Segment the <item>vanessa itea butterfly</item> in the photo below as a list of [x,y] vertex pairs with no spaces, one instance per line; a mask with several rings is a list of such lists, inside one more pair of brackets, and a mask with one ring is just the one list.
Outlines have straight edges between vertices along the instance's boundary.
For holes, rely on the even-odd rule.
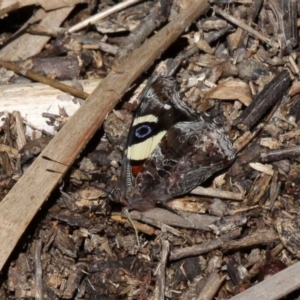
[[214,173],[228,166],[234,158],[236,153],[225,131],[213,122],[208,122],[199,117],[197,113],[188,107],[180,98],[177,84],[174,79],[168,77],[159,78],[145,91],[132,124],[129,134],[121,171],[120,193],[121,201],[130,207],[140,211],[152,208],[159,202],[165,202],[175,197],[189,192],[204,181]]

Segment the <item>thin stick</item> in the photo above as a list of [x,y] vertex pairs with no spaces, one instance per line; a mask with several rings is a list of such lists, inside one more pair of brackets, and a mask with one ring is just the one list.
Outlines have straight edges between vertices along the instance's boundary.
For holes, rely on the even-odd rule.
[[208,241],[201,244],[197,244],[192,246],[180,248],[173,249],[170,253],[169,261],[178,260],[186,257],[195,256],[199,256],[199,255],[207,253],[213,250],[221,248],[223,244],[231,240],[238,238],[241,234],[242,229],[238,228],[231,231],[213,240]]
[[166,268],[168,260],[169,250],[169,241],[161,239],[162,250],[161,253],[161,259],[159,267],[156,278],[156,288],[154,292],[154,298],[159,300],[163,300],[166,298],[164,297],[166,288],[165,286],[167,273],[166,275]]
[[282,149],[268,150],[260,155],[261,159],[262,162],[267,163],[281,160],[286,159],[293,159],[300,156],[300,146],[292,146],[294,147],[290,147]]
[[226,12],[215,6],[214,7],[214,11],[232,23],[236,25],[246,31],[252,36],[271,46],[271,47],[275,47],[276,45],[276,43],[270,38],[266,37],[257,31],[241,21],[230,15],[226,13]]
[[40,300],[44,299],[43,298],[42,279],[42,275],[41,256],[42,241],[38,240],[36,241],[35,256],[35,299]]
[[73,26],[68,29],[69,34],[70,33],[73,33],[81,29],[82,29],[91,24],[94,24],[101,19],[102,19],[111,15],[112,14],[122,10],[132,5],[141,1],[142,0],[129,0],[120,3],[104,11],[100,12],[93,16],[80,22]]
[[239,201],[243,200],[243,194],[241,193],[236,193],[228,191],[218,190],[220,189],[208,188],[204,188],[200,186],[198,187],[197,187],[189,193],[197,195],[213,197],[218,198],[234,200]]
[[86,99],[89,95],[89,94],[70,86],[64,84],[56,80],[51,79],[20,67],[11,63],[0,60],[0,67],[2,67],[8,70],[11,70],[20,75],[45,84],[53,87],[62,91],[70,94],[74,96],[82,99]]

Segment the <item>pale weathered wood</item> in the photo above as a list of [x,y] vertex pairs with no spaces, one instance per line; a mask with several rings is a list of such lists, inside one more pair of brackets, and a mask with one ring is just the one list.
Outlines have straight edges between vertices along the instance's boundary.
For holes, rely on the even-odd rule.
[[282,299],[282,298],[300,287],[300,282],[299,278],[300,270],[300,262],[299,262],[278,273],[256,285],[237,295],[230,299],[233,300],[252,300],[256,299],[271,300]]
[[[51,134],[55,133],[53,126],[50,126],[46,123],[47,119],[43,118],[41,114],[45,112],[55,114],[59,114],[59,107],[63,107],[69,116],[71,116],[78,110],[80,106],[78,102],[76,103],[73,102],[74,97],[67,95],[61,91],[40,83],[28,83],[24,84],[20,84],[0,85],[0,103],[1,105],[0,110],[12,113],[14,111],[20,111],[22,116],[26,121],[28,123],[39,130],[45,130]],[[96,88],[100,81],[99,79],[93,79],[89,80],[81,80],[79,81],[85,92],[90,93]],[[72,85],[70,81],[65,81],[64,84]],[[27,133],[30,137],[29,127]]]
[[63,177],[60,173],[47,172],[46,169],[53,169],[64,173],[68,170],[65,166],[43,159],[42,156],[46,156],[63,163],[69,166],[82,150],[98,128],[100,127],[108,112],[115,106],[118,101],[142,72],[148,69],[157,57],[174,42],[184,30],[188,26],[200,15],[209,8],[209,4],[207,0],[196,0],[190,7],[182,12],[172,21],[139,48],[133,52],[130,56],[117,66],[104,78],[96,89],[73,116],[53,139],[31,166],[6,196],[0,204],[0,269],[2,269],[9,256],[23,233],[40,207],[50,194],[53,189]]

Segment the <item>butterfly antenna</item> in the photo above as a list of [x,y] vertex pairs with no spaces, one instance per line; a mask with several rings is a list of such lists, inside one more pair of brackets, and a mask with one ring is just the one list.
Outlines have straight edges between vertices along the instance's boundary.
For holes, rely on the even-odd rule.
[[131,218],[128,208],[123,208],[123,211],[129,222],[133,228],[134,229],[137,242],[137,246],[139,250],[140,248],[140,243],[137,229],[132,219]]

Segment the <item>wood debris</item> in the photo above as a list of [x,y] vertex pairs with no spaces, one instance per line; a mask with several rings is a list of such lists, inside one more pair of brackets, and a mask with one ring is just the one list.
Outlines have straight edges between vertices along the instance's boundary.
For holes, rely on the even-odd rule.
[[[0,6],[0,147],[0,266],[2,272],[1,299],[261,299],[298,299],[300,295],[299,272],[300,266],[299,207],[300,149],[299,20],[300,4],[293,0],[192,0],[120,1],[37,1],[1,1]],[[189,194],[169,202],[169,210],[159,206],[145,212],[125,211],[120,203],[111,201],[114,185],[118,181],[128,132],[143,89],[150,86],[158,76],[173,76],[179,84],[181,96],[187,104],[206,120],[213,120],[227,131],[238,153],[232,165],[212,177]]]

